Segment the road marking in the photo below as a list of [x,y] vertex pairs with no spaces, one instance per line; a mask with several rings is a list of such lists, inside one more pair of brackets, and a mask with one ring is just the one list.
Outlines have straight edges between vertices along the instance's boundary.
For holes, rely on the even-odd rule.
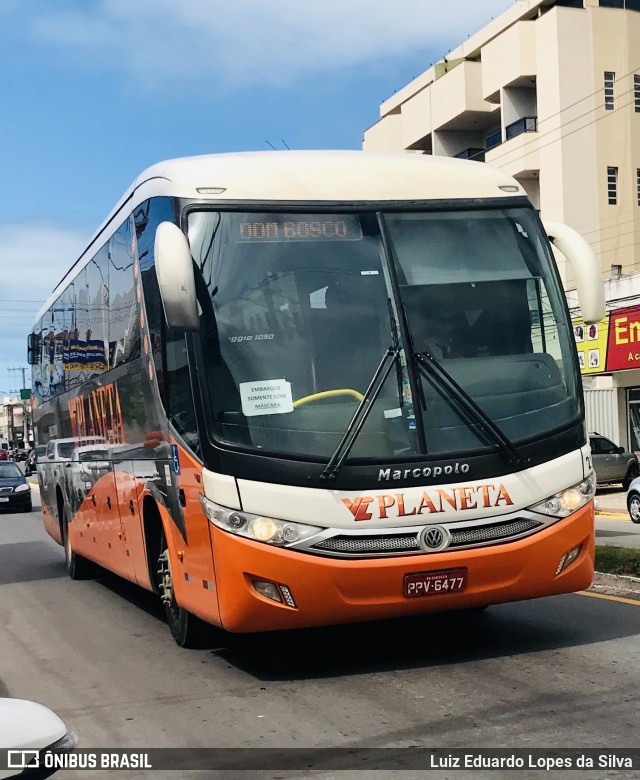
[[596,519],[611,520],[623,521],[632,522],[628,515],[620,513],[616,514],[612,513],[603,513],[595,512]]
[[640,600],[636,600],[623,597],[617,596],[586,591],[580,591],[576,593],[579,595],[597,598],[614,601],[631,605],[640,606]]
[[29,483],[32,489],[39,493],[40,493],[39,484],[36,482],[31,482],[28,480]]

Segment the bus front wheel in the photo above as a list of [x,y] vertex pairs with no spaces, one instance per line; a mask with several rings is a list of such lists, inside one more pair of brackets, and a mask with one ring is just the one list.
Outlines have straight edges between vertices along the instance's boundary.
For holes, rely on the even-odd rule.
[[201,646],[205,633],[205,624],[177,603],[173,587],[173,582],[171,560],[165,537],[162,530],[160,544],[161,553],[158,559],[157,582],[162,602],[164,607],[166,620],[172,636],[179,646],[185,648],[192,648]]

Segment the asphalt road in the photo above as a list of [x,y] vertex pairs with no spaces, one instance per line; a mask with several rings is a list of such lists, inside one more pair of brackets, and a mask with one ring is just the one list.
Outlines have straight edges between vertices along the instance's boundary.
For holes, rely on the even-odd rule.
[[596,517],[596,544],[601,545],[611,545],[631,548],[640,549],[640,525],[634,524],[628,519],[620,519]]
[[[214,631],[208,648],[182,651],[172,641],[154,597],[109,575],[95,581],[73,582],[66,577],[62,549],[45,535],[39,511],[31,514],[0,514],[0,694],[37,700],[57,711],[86,748],[197,747],[452,747],[637,747],[640,710],[640,603],[586,595],[570,595],[495,607],[479,615],[453,615],[260,636],[231,637]],[[261,777],[392,777],[390,772],[264,772]],[[101,777],[148,778],[166,776],[156,772],[59,772],[60,780]],[[450,771],[427,773],[407,772],[402,777],[471,778],[473,774]],[[170,778],[229,777],[225,772],[165,773]],[[483,772],[482,777],[540,777],[540,772]],[[589,778],[634,776],[602,770],[582,775]]]

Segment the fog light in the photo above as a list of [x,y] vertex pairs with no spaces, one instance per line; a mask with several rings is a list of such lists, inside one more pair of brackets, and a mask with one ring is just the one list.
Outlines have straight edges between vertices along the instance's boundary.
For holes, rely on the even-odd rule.
[[280,585],[280,590],[286,604],[295,609],[296,605],[292,595],[288,587],[284,585]]
[[277,586],[273,582],[258,580],[253,580],[252,583],[255,590],[263,596],[271,600],[282,603],[282,598]]
[[561,558],[555,572],[556,577],[561,572],[564,567],[564,566],[567,556],[566,552]]
[[572,563],[576,560],[580,553],[583,545],[579,545],[572,549],[567,555],[565,563],[564,568],[567,568]]
[[567,569],[578,557],[582,549],[582,544],[579,544],[563,555],[560,560],[557,568],[555,574],[556,576],[560,574],[563,570]]

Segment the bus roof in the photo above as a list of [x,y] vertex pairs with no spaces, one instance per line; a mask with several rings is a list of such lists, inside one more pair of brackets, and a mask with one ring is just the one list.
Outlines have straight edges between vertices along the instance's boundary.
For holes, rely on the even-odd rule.
[[[149,167],[138,176],[91,239],[85,250],[59,284],[35,318],[39,319],[65,287],[69,279],[89,260],[132,210],[151,197],[166,196],[200,200],[212,203],[223,201],[294,202],[331,202],[402,201],[492,198],[525,195],[524,191],[517,181],[503,172],[485,164],[452,158],[403,152],[395,153],[353,151],[271,151],[216,154],[170,159]],[[510,192],[500,187],[516,188]]]

